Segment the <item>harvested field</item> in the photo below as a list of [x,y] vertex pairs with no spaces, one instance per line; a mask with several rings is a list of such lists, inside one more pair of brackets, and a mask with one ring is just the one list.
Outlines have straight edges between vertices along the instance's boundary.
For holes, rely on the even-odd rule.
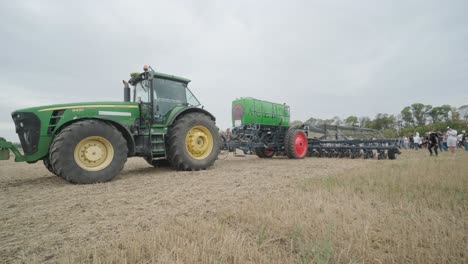
[[455,159],[444,153],[439,158],[429,157],[425,151],[405,151],[397,161],[390,161],[314,158],[291,160],[282,158],[262,159],[252,156],[244,157],[222,156],[210,170],[199,172],[179,172],[166,169],[153,169],[141,158],[130,158],[121,175],[110,183],[89,185],[72,185],[49,173],[41,163],[30,165],[11,161],[0,162],[0,261],[8,263],[330,263],[390,263],[466,263],[468,259],[468,153],[459,151]]

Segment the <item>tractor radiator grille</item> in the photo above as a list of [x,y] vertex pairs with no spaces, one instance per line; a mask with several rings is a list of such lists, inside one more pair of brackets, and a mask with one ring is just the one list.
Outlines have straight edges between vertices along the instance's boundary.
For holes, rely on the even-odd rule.
[[40,135],[40,120],[35,114],[26,112],[15,112],[11,114],[16,127],[16,133],[18,134],[23,150],[25,154],[32,154],[36,152],[38,148],[39,139]]
[[56,126],[60,120],[65,110],[56,110],[52,112],[52,116],[51,116],[47,132],[48,134],[52,134],[55,131],[56,127]]

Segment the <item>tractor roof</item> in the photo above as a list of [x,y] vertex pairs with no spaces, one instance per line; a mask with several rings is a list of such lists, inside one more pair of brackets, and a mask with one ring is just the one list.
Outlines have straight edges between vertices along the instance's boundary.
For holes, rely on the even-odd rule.
[[[166,74],[158,72],[151,72],[149,73],[153,73],[154,77],[158,78],[167,79],[175,81],[182,82],[188,84],[191,80],[173,75]],[[130,77],[129,83],[133,85],[142,79],[142,72],[134,72],[130,74],[131,78]]]

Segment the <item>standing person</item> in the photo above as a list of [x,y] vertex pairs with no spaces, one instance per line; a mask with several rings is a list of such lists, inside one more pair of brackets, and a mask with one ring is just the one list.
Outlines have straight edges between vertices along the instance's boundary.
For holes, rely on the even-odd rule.
[[449,148],[452,155],[456,155],[455,154],[457,143],[457,131],[449,127],[447,127],[448,131],[447,132],[447,142],[448,148]]
[[442,144],[442,133],[439,131],[437,131],[437,139],[439,142],[439,150],[440,152],[444,151],[444,146]]
[[447,140],[447,133],[443,133],[443,139],[442,144],[445,151],[448,151]]
[[421,136],[421,145],[420,143],[421,149],[426,148],[428,147],[429,133],[431,132],[426,132],[422,138]]
[[409,140],[410,146],[409,144],[410,149],[413,149],[414,147],[414,139],[412,135],[409,136]]
[[438,156],[438,152],[439,142],[438,135],[434,132],[429,132],[427,138],[427,147],[431,157],[433,155],[432,148],[434,148],[434,150],[436,157]]
[[421,139],[419,135],[419,132],[416,132],[416,135],[413,137],[415,150],[418,150],[420,146],[421,142]]
[[440,152],[443,152],[444,151],[443,140],[443,133],[440,131],[437,132],[439,148]]
[[462,142],[463,135],[464,133],[457,135],[457,147],[462,148],[463,146],[463,140]]
[[468,151],[468,133],[466,131],[462,131],[463,133],[462,141],[464,145],[464,150],[467,151]]
[[407,149],[409,146],[409,141],[408,137],[405,136],[403,139],[403,143],[404,149]]

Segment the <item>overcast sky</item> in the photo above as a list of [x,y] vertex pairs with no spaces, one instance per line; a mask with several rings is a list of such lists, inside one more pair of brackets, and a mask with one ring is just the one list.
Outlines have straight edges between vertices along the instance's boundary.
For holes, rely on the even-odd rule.
[[50,104],[89,101],[121,101],[123,97],[121,79],[128,79],[130,72],[142,69],[143,64],[149,64],[158,71],[192,79],[190,87],[205,107],[217,117],[220,128],[230,127],[231,101],[238,97],[252,97],[291,105],[292,119],[303,121],[311,116],[319,118],[344,117],[351,115],[374,117],[378,113],[398,114],[403,107],[418,102],[435,106],[449,104],[458,107],[468,103],[468,1],[378,1],[372,0],[342,1],[141,1],[2,1],[0,11],[0,135],[10,140],[18,141],[10,114],[15,109]]

